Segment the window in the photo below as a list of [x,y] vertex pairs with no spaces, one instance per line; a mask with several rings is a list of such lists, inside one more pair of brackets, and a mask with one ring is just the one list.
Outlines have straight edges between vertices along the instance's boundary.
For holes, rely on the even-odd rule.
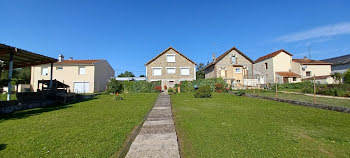
[[161,68],[153,68],[153,76],[161,76],[162,72],[161,74]]
[[63,70],[63,67],[56,67],[56,70]]
[[181,68],[180,71],[181,71],[181,75],[190,75],[190,73],[189,68]]
[[48,74],[48,67],[42,67],[42,75],[47,76]]
[[175,62],[175,54],[167,54],[166,57],[166,61],[169,62]]
[[293,77],[293,81],[296,81],[298,79],[295,77]]
[[311,71],[306,71],[306,76],[311,76]]
[[235,80],[239,83],[240,83],[240,80]]
[[231,62],[234,66],[236,63],[236,56],[233,55],[231,58]]
[[175,74],[176,72],[176,68],[166,68],[167,70],[167,74]]
[[226,70],[225,69],[221,69],[220,73],[221,71],[221,77],[226,77]]
[[237,73],[241,73],[241,68],[236,68],[235,71]]
[[265,69],[268,69],[268,65],[269,64],[265,63]]
[[85,67],[79,67],[79,73],[80,75],[85,74],[86,74]]

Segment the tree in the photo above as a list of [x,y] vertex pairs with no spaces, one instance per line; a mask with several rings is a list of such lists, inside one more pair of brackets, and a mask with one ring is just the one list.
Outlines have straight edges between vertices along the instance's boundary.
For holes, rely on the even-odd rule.
[[338,72],[334,73],[332,76],[334,79],[336,83],[340,84],[341,82],[341,80],[343,76],[344,75]]
[[196,78],[199,79],[204,79],[205,78],[205,74],[204,70],[205,66],[204,63],[199,63],[196,68],[197,72],[196,70]]
[[349,69],[345,72],[344,77],[344,83],[350,84],[350,69]]
[[132,72],[126,71],[125,72],[120,74],[120,75],[117,76],[119,77],[135,77],[135,76]]
[[145,75],[141,75],[138,77],[145,77]]

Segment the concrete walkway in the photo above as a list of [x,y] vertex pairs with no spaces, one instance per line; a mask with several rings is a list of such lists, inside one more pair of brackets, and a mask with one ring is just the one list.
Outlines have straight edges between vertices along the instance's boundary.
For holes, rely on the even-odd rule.
[[126,158],[159,158],[180,158],[178,146],[177,137],[175,130],[174,122],[172,116],[170,98],[167,94],[160,94],[160,95],[154,107],[151,111],[149,115],[144,123],[140,132],[132,143],[128,152]]

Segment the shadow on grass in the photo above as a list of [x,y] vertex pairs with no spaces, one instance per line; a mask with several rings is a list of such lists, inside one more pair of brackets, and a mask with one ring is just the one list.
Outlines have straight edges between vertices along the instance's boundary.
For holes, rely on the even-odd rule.
[[5,149],[6,148],[6,144],[0,144],[0,151]]
[[55,104],[43,107],[30,109],[19,111],[17,111],[11,114],[0,114],[0,123],[3,121],[7,120],[18,119],[26,118],[31,116],[38,115],[42,113],[47,112],[59,110],[73,107],[73,104],[84,102],[96,99],[95,97],[87,99],[86,99],[74,102],[72,102],[68,104]]

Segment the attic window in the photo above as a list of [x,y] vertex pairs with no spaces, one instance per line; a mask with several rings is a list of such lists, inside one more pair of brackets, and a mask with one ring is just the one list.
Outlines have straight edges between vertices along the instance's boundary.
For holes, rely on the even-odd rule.
[[175,54],[167,54],[166,57],[166,61],[169,62],[175,62]]
[[236,64],[236,60],[237,60],[235,55],[234,54],[231,58],[231,62],[233,66],[234,65]]

